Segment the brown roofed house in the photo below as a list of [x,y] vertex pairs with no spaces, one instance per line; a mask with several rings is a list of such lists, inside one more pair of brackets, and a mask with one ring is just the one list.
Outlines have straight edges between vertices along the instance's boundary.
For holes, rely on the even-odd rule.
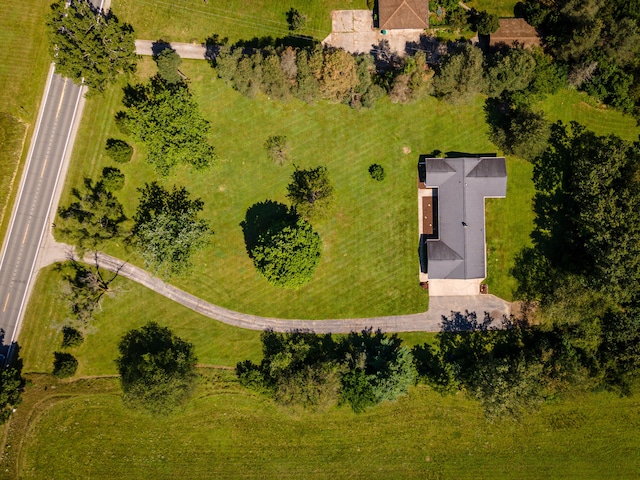
[[499,26],[498,30],[490,35],[490,39],[489,46],[494,47],[500,45],[512,46],[516,42],[525,47],[530,47],[534,45],[540,46],[540,38],[535,28],[529,24],[522,18],[508,18],[499,20]]
[[429,13],[428,0],[378,0],[378,6],[379,28],[384,30],[397,29],[424,29],[429,27]]

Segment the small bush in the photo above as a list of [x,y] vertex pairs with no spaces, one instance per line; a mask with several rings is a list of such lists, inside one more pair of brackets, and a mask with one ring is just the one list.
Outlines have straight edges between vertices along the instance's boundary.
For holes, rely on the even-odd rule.
[[113,160],[119,163],[126,163],[130,161],[133,153],[133,148],[126,142],[122,140],[111,138],[106,140],[106,145],[105,149],[108,156]]
[[288,157],[289,147],[288,142],[286,136],[271,136],[264,142],[264,147],[267,151],[268,157],[278,165],[282,165],[287,162]]
[[78,366],[78,362],[76,358],[72,355],[68,353],[60,352],[54,352],[53,375],[59,378],[63,378],[70,377],[74,375],[76,371]]
[[373,179],[377,181],[381,181],[385,179],[385,174],[384,170],[382,166],[378,164],[372,164],[369,168],[368,170],[371,177]]
[[102,176],[101,180],[105,188],[110,191],[117,191],[122,189],[125,181],[125,177],[123,173],[117,168],[109,167],[105,167],[102,171]]
[[286,14],[288,26],[290,31],[294,32],[299,30],[303,28],[306,24],[308,20],[307,16],[292,7]]
[[69,348],[73,347],[78,346],[83,343],[83,337],[82,333],[78,330],[70,326],[64,326],[62,330],[63,335],[63,339],[61,344],[62,348]]

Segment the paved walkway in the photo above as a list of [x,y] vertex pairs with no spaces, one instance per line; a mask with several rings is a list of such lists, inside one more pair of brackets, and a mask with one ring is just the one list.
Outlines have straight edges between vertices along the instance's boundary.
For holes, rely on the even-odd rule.
[[[181,58],[192,59],[198,59],[203,60],[207,59],[206,55],[207,47],[201,44],[179,43],[164,44],[158,44],[155,48],[155,53],[157,53],[163,49],[169,47],[169,46],[175,50]],[[135,40],[136,53],[139,55],[143,55],[150,56],[154,54],[154,42],[149,40]]]
[[[489,312],[495,320],[500,321],[502,316],[510,314],[510,304],[492,295],[482,295],[447,297],[430,297],[430,309],[424,313],[404,315],[366,318],[319,320],[290,320],[246,314],[230,310],[214,305],[169,284],[141,269],[109,255],[100,252],[98,259],[100,267],[112,271],[119,271],[119,274],[144,286],[198,313],[233,326],[254,330],[272,329],[281,332],[297,329],[305,329],[320,333],[347,333],[361,330],[368,327],[378,328],[386,332],[398,332],[419,331],[434,332],[439,331],[443,315],[448,317],[452,312],[476,311],[481,318],[485,312]],[[94,254],[87,254],[83,260],[88,263],[95,263]]]

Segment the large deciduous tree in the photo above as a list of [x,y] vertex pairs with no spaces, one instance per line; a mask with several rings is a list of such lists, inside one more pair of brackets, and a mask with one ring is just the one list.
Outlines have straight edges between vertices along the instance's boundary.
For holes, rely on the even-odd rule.
[[109,239],[117,238],[121,233],[121,225],[126,219],[123,210],[123,206],[108,187],[112,184],[104,178],[94,183],[89,178],[85,178],[83,187],[79,189],[73,189],[72,194],[75,199],[69,206],[59,208],[58,214],[62,220],[55,226],[64,236],[72,241],[81,253],[88,249],[95,249]]
[[118,346],[119,356],[116,361],[121,380],[124,403],[132,407],[145,409],[153,413],[163,414],[171,411],[185,402],[192,395],[197,379],[195,368],[197,360],[193,345],[177,336],[168,327],[162,327],[153,321],[139,328],[129,331],[121,339]]
[[198,218],[198,214],[204,207],[201,199],[190,199],[190,193],[183,187],[175,187],[170,191],[153,182],[139,189],[141,196],[134,219],[135,223],[131,234],[133,243],[140,252],[147,265],[157,272],[166,275],[184,273],[191,265],[192,256],[207,245],[213,232],[211,230],[207,221]]
[[333,200],[333,187],[329,178],[327,168],[323,166],[309,169],[302,169],[296,168],[292,175],[292,179],[290,183],[287,187],[287,197],[291,202],[297,212],[306,218],[322,217],[327,215],[331,207]]
[[310,224],[301,217],[292,222],[287,221],[274,223],[259,236],[256,244],[250,253],[256,267],[261,274],[272,284],[279,287],[297,289],[311,281],[321,257],[322,242],[319,235],[315,232]]
[[484,86],[483,69],[483,59],[482,52],[479,48],[464,44],[458,52],[450,54],[445,58],[440,66],[438,74],[434,78],[433,84],[435,97],[436,96],[452,103],[460,103],[470,101],[471,98],[482,91]]
[[174,166],[181,163],[190,165],[197,169],[203,169],[209,166],[215,158],[214,148],[209,144],[207,138],[210,129],[209,122],[204,119],[186,84],[182,83],[169,84],[158,77],[153,77],[149,83],[126,87],[123,102],[127,109],[118,113],[115,118],[118,125],[125,133],[133,134],[148,147],[147,161],[153,165],[159,174],[168,175]]
[[49,35],[50,51],[58,73],[71,78],[77,83],[83,81],[91,90],[103,91],[109,83],[113,83],[119,73],[127,73],[135,71],[136,61],[133,28],[125,23],[120,23],[116,16],[110,11],[106,13],[99,11],[87,0],[58,0],[51,6],[52,11],[47,20]]

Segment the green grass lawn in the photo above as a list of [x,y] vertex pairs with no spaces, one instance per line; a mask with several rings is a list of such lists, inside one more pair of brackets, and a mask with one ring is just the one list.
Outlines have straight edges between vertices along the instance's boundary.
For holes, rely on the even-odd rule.
[[295,34],[309,36],[319,40],[324,39],[331,31],[331,11],[341,9],[366,9],[366,0],[211,0],[207,1],[199,0],[113,0],[112,9],[121,20],[131,23],[135,30],[137,38],[152,40],[162,39],[166,41],[203,43],[207,37],[216,34],[223,38],[227,37],[231,43],[242,40],[268,36],[279,38],[289,35],[286,13],[290,8],[294,8],[308,17],[307,25]]
[[0,0],[0,43],[3,47],[0,51],[0,238],[4,238],[4,233],[8,227],[9,214],[19,181],[18,173],[20,162],[26,158],[29,143],[34,127],[50,61],[47,48],[44,20],[51,0],[35,0],[17,4],[8,0]]
[[357,415],[344,407],[321,413],[290,411],[239,387],[229,373],[214,371],[206,373],[195,397],[182,412],[166,417],[155,417],[123,408],[116,379],[89,384],[83,393],[65,393],[73,384],[62,384],[39,395],[50,400],[39,403],[30,417],[28,432],[19,453],[22,478],[132,478],[140,479],[189,478],[414,478],[427,479],[502,478],[509,479],[568,478],[635,479],[640,468],[640,403],[637,398],[620,398],[608,393],[588,394],[552,404],[518,422],[504,421],[490,424],[481,415],[478,405],[459,395],[443,397],[423,387],[413,388],[408,396]]
[[498,15],[500,17],[514,17],[514,8],[518,0],[467,0],[465,4],[480,11],[484,10],[490,13]]

